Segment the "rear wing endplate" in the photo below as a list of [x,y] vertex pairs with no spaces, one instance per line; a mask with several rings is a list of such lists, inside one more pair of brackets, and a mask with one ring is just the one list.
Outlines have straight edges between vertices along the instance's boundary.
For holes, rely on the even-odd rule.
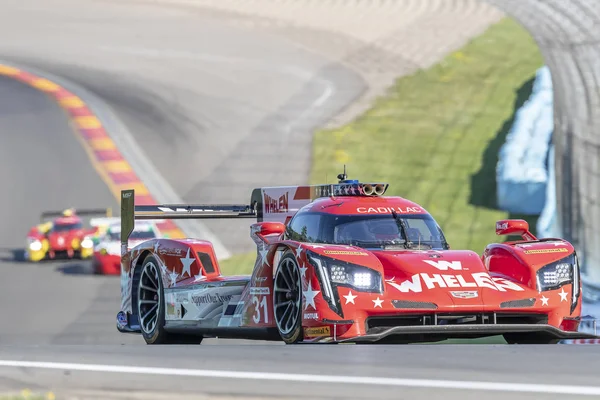
[[121,190],[121,244],[122,256],[127,250],[127,245],[129,237],[133,231],[136,220],[159,220],[182,219],[212,219],[257,218],[256,201],[249,205],[241,205],[237,204],[227,205],[171,205],[167,204],[161,205],[135,205],[135,194],[134,190]]

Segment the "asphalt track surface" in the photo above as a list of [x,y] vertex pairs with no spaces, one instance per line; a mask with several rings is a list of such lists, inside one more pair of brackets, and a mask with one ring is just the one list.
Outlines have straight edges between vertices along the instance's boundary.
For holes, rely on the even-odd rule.
[[[129,128],[140,148],[184,201],[195,203],[249,203],[252,187],[306,183],[310,165],[310,151],[295,152],[295,148],[310,149],[310,129],[320,125],[359,95],[364,88],[361,78],[353,72],[275,36],[224,25],[217,19],[187,8],[156,4],[123,4],[109,0],[97,1],[57,0],[50,3],[27,0],[5,1],[1,3],[0,34],[10,40],[0,40],[0,53],[5,59],[40,68],[80,84],[105,100]],[[206,221],[205,223],[233,252],[251,251],[255,245],[250,239],[247,221]]]
[[[89,162],[63,111],[44,95],[20,83],[0,77],[0,184],[4,191],[0,199],[0,305],[0,390],[54,390],[57,394],[86,390],[85,399],[100,392],[99,399],[124,394],[149,398],[159,394],[210,398],[231,397],[290,398],[412,398],[443,399],[557,398],[566,396],[544,393],[555,388],[543,385],[595,385],[600,350],[595,346],[508,346],[504,345],[386,346],[361,345],[285,346],[272,343],[212,340],[195,347],[149,347],[136,335],[120,335],[113,326],[119,300],[118,277],[86,276],[84,265],[78,262],[54,262],[34,265],[17,261],[27,229],[37,222],[42,210],[76,207],[117,207],[114,198]],[[172,149],[152,135],[181,124],[162,119],[175,111],[180,119],[193,110],[172,108],[172,104],[150,104],[161,100],[148,95],[149,88],[168,90],[159,84],[174,68],[166,63],[133,54],[119,56],[118,62],[108,63],[110,57],[98,51],[103,40],[125,46],[132,36],[106,26],[110,7],[99,7],[72,19],[63,29],[47,35],[32,34],[32,27],[52,28],[52,18],[61,19],[60,6],[53,11],[28,1],[3,2],[2,7],[13,7],[19,18],[6,18],[6,13],[0,14],[0,32],[11,39],[0,44],[4,57],[40,67],[85,85],[119,110],[119,115],[143,138],[149,154],[161,148],[181,155],[191,130],[171,131]],[[230,130],[252,120],[250,94],[244,105],[229,106],[226,89],[222,101],[197,104],[198,97],[170,99],[206,116],[205,124],[232,124]],[[224,67],[219,63],[201,82],[227,89],[227,77],[234,73],[249,84],[258,76],[218,70]],[[2,366],[5,360],[107,365],[106,371],[78,371],[82,365],[60,366],[47,370],[48,365]],[[221,33],[232,43],[252,38],[204,21],[201,29],[211,29],[213,41]],[[117,371],[117,366],[178,368],[158,375],[144,374],[144,370]],[[182,79],[199,84],[198,64],[185,75],[173,76],[170,85]],[[253,38],[273,46],[256,57],[277,57],[275,39]],[[156,163],[185,165],[191,158],[157,157]],[[71,34],[87,26],[94,44],[87,44]],[[308,54],[305,58],[297,64],[318,66],[320,62]],[[436,381],[379,381],[374,378],[427,379]],[[273,97],[285,98],[284,89],[273,83]],[[148,46],[157,46],[155,37],[136,36]],[[290,94],[307,82],[287,82]],[[454,385],[466,381],[501,383],[498,392],[491,383]],[[148,25],[160,15],[147,9]],[[127,18],[127,8],[120,14],[111,14],[115,18]],[[186,376],[182,368],[192,369],[197,376]],[[534,388],[514,385],[521,383],[542,384]],[[259,373],[248,380],[239,372]],[[61,48],[51,46],[53,40],[64,41]],[[344,382],[326,375],[346,377]],[[222,115],[236,111],[229,120]],[[74,6],[75,2],[56,1]],[[148,82],[153,73],[157,80]],[[142,24],[143,19],[129,22]]]

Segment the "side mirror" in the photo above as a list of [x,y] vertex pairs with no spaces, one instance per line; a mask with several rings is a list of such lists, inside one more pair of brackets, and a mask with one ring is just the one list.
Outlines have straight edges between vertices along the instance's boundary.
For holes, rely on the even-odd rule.
[[251,225],[254,232],[261,236],[266,236],[274,234],[278,234],[279,235],[285,232],[286,228],[285,224],[278,222],[262,222]]
[[520,235],[524,240],[529,241],[534,241],[538,239],[529,231],[529,226],[526,220],[518,219],[510,219],[508,220],[501,220],[496,223],[496,235]]

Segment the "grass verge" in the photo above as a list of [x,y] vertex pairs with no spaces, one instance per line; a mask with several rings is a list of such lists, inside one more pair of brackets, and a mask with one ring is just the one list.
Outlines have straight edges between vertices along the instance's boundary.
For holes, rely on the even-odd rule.
[[[507,18],[492,26],[484,33],[431,68],[398,79],[387,95],[380,98],[369,111],[352,123],[339,129],[317,131],[313,144],[313,164],[310,181],[319,184],[341,172],[344,163],[348,166],[349,178],[390,182],[388,194],[402,196],[421,204],[437,219],[453,248],[471,249],[480,253],[487,243],[503,240],[494,233],[495,221],[511,216],[496,208],[496,187],[495,172],[499,151],[513,122],[515,112],[527,99],[530,94],[536,69],[543,64],[541,55],[531,36],[513,20]],[[254,252],[233,257],[220,263],[224,273],[250,273],[255,256]],[[529,220],[534,230],[535,217]]]

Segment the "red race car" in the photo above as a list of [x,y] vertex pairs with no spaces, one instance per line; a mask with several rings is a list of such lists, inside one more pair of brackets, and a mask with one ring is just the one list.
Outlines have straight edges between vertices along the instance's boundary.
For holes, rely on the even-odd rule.
[[[87,259],[93,255],[93,242],[92,238],[97,228],[86,228],[81,217],[100,214],[110,216],[112,209],[91,209],[83,210],[67,209],[63,211],[50,211],[42,213],[41,218],[42,223],[31,228],[26,237],[25,260],[33,262],[38,262],[46,259],[65,258],[76,258]],[[44,221],[49,218],[54,218],[49,221]]]
[[[98,243],[94,248],[92,260],[92,269],[95,274],[112,275],[120,275],[121,271],[120,263],[121,259],[120,235],[121,227],[120,222],[117,221],[109,224],[106,228],[106,232],[98,238]],[[161,233],[155,223],[150,221],[140,221],[136,223],[135,228],[129,237],[129,244],[134,246],[139,243],[152,239],[161,237]]]
[[[438,341],[450,338],[475,338],[502,334],[508,343],[553,343],[565,338],[591,338],[595,336],[577,331],[581,321],[581,282],[577,255],[572,245],[561,239],[535,239],[524,220],[500,220],[495,227],[497,235],[521,235],[522,241],[489,244],[481,256],[470,250],[451,250],[441,229],[432,216],[421,206],[404,198],[384,196],[388,183],[363,183],[347,179],[343,173],[338,184],[326,185],[258,188],[253,191],[250,205],[188,205],[134,206],[134,190],[122,190],[121,269],[121,310],[117,315],[117,328],[123,332],[140,332],[148,344],[173,343],[200,343],[203,337],[248,338],[283,341],[288,344],[302,342],[366,342],[401,343]],[[211,242],[194,239],[176,240],[162,239],[150,240],[128,249],[128,238],[136,220],[156,218],[254,218],[249,234],[257,246],[256,262],[251,276],[222,276]]]

